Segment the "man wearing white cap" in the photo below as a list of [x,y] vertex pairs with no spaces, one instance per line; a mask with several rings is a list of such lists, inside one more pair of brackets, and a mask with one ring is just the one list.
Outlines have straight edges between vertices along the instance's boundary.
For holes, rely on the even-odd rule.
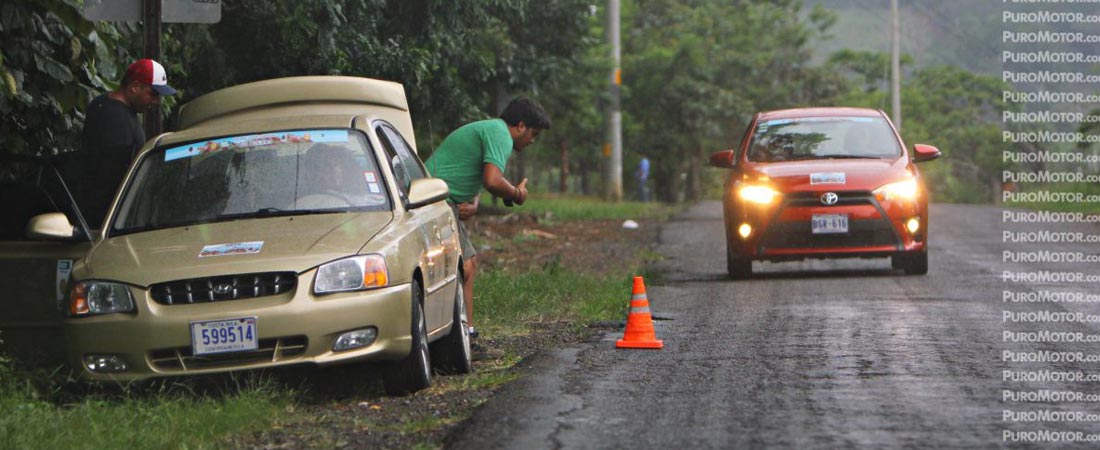
[[70,178],[79,186],[75,193],[81,211],[92,228],[100,228],[114,195],[137,151],[144,143],[146,139],[142,125],[136,114],[148,112],[160,106],[160,96],[172,95],[177,91],[168,85],[165,71],[162,65],[150,59],[140,59],[129,66],[122,81],[117,89],[97,97],[88,105],[81,140],[81,147],[72,167],[76,171]]

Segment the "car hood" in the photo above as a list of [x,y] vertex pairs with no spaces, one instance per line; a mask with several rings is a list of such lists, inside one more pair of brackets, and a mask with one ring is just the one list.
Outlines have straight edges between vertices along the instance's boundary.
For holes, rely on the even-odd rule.
[[[791,161],[756,166],[753,171],[758,175],[765,176],[788,191],[819,190],[825,189],[834,190],[873,190],[885,184],[911,175],[907,167],[906,158],[899,158],[895,160],[873,159],[845,160],[835,159]],[[811,174],[837,174],[844,173],[844,183],[811,184]]]
[[[392,220],[392,212],[339,213],[229,221],[136,233],[107,239],[99,243],[86,258],[79,278],[111,280],[144,286],[160,282],[218,275],[283,271],[302,272],[328,261],[355,254],[375,235]],[[252,249],[239,253],[225,252],[226,244],[240,244],[263,243],[240,246]]]

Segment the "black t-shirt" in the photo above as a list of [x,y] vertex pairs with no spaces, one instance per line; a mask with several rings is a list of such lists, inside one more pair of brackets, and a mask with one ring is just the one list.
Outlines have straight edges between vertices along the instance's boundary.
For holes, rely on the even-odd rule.
[[145,142],[145,133],[136,111],[123,103],[104,94],[97,97],[88,105],[79,152],[73,156],[70,167],[66,171],[76,188],[74,194],[82,213],[92,228],[100,228],[112,200],[136,153]]

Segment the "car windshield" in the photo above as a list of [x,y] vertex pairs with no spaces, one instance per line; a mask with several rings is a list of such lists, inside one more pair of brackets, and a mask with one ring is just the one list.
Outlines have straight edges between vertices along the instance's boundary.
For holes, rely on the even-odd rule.
[[362,134],[346,129],[313,129],[222,137],[159,149],[145,155],[125,192],[111,227],[112,235],[178,226],[255,217],[349,211],[390,210],[391,202],[376,163]]
[[885,120],[879,117],[854,117],[836,116],[832,117],[813,117],[763,120],[758,123],[752,138],[748,159],[754,162],[772,162],[811,159],[848,158],[852,159],[869,158],[895,158],[901,155],[901,148],[895,135]]

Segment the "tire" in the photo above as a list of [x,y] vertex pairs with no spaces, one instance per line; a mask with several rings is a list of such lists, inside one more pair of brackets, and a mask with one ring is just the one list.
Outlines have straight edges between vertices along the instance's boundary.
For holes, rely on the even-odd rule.
[[431,365],[427,339],[427,333],[422,301],[423,293],[418,280],[414,279],[411,287],[412,293],[411,305],[412,311],[411,331],[412,343],[409,355],[403,359],[386,366],[383,372],[383,383],[385,392],[389,395],[404,395],[424,389],[431,385]]
[[727,242],[727,271],[730,279],[735,280],[740,280],[752,278],[752,260],[735,254],[730,248],[729,244]]
[[925,275],[928,271],[928,254],[925,250],[924,252],[916,252],[908,254],[901,254],[892,256],[891,260],[892,266],[896,269],[901,269],[908,275]]
[[470,372],[472,368],[469,332],[469,326],[465,308],[463,285],[463,281],[460,273],[456,281],[456,292],[453,311],[453,322],[450,332],[444,337],[431,345],[431,354],[434,368],[441,374],[465,374]]

